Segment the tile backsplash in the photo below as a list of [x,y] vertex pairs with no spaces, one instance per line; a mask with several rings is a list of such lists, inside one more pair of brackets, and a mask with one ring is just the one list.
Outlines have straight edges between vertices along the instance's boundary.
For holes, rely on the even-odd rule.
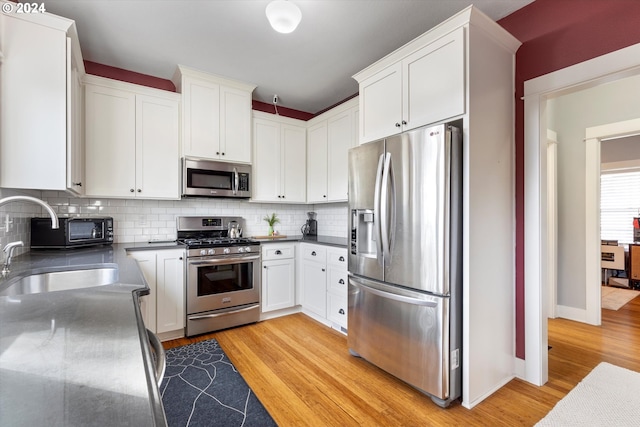
[[[26,194],[38,197],[50,204],[59,216],[109,216],[114,218],[115,243],[144,242],[155,240],[176,240],[176,216],[203,215],[240,216],[245,219],[244,236],[266,235],[269,227],[263,218],[274,211],[282,221],[273,228],[281,234],[290,235],[299,235],[301,226],[306,222],[308,210],[317,212],[318,228],[320,234],[335,237],[347,237],[347,203],[319,205],[306,205],[253,203],[245,200],[193,198],[175,201],[92,198],[80,198],[74,197],[65,192],[51,191],[17,191],[0,189],[0,197],[18,194]],[[10,241],[23,240],[27,247],[29,240],[29,217],[45,215],[40,207],[32,204],[14,203],[0,208],[0,241],[3,246]],[[7,212],[11,219],[10,232],[5,232],[4,221]]]
[[[4,248],[6,244],[16,241],[23,241],[24,247],[15,249],[15,254],[17,255],[28,251],[30,236],[30,217],[43,215],[42,208],[38,205],[27,202],[13,202],[0,207],[0,249]],[[41,198],[41,192],[33,190],[15,190],[0,188],[0,199],[7,197],[19,195],[24,195]],[[1,254],[0,259],[3,259],[4,254]]]

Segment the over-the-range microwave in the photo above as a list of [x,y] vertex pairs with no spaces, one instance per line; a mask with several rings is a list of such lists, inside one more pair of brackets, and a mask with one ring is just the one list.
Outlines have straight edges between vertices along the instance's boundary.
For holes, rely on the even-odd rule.
[[231,163],[195,158],[184,157],[182,164],[182,197],[210,197],[247,198],[251,198],[250,185],[251,165]]

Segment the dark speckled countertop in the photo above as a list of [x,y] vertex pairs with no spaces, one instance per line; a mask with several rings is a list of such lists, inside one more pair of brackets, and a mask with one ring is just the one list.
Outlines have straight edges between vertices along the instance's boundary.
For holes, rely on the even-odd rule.
[[256,239],[264,244],[274,243],[291,242],[298,242],[311,243],[329,246],[339,247],[346,248],[348,244],[347,238],[328,236],[313,236],[293,235],[293,236],[270,238]]
[[101,267],[118,267],[118,283],[77,289],[42,293],[0,296],[0,426],[32,426],[36,425],[63,426],[71,425],[94,426],[116,425],[123,426],[165,426],[166,422],[155,378],[154,368],[146,332],[137,302],[139,295],[149,292],[135,260],[127,255],[127,251],[181,247],[172,242],[158,242],[149,244],[124,244],[72,250],[35,250],[14,258],[10,275],[0,281],[1,293],[13,279],[39,273]]

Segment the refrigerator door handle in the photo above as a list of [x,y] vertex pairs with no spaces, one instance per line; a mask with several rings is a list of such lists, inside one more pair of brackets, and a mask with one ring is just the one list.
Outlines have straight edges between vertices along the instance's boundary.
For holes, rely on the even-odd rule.
[[374,224],[374,237],[376,241],[376,255],[379,266],[383,266],[383,254],[381,234],[381,222],[380,211],[381,207],[380,202],[383,170],[384,158],[385,154],[383,153],[379,157],[376,175],[376,180],[374,190],[374,212],[373,216]]
[[[391,154],[387,152],[385,155],[385,161],[382,175],[381,192],[381,204],[380,213],[381,211],[380,229],[382,233],[382,244],[384,260],[384,267],[389,266],[391,262],[391,245],[394,237],[395,221],[395,192],[392,167],[392,161]],[[392,203],[390,213],[389,210],[389,193],[391,193],[391,199]]]
[[348,278],[352,283],[361,288],[365,291],[376,295],[385,298],[414,305],[418,305],[430,307],[437,307],[438,303],[432,300],[416,298],[413,297],[389,292],[372,287],[353,277]]

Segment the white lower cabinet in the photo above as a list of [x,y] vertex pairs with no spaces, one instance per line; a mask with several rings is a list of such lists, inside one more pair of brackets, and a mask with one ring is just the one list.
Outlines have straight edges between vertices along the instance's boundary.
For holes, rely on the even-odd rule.
[[271,244],[263,245],[262,250],[262,293],[261,297],[262,311],[264,313],[293,307],[295,304],[295,243],[283,243],[281,244]]
[[141,250],[127,252],[131,256],[137,260],[140,269],[150,289],[150,294],[141,298],[141,311],[145,325],[148,329],[157,334],[164,340],[178,338],[184,336],[185,318],[185,253],[183,249],[163,249],[161,250]]
[[332,247],[327,249],[327,267],[328,271],[327,282],[327,318],[332,322],[347,330],[347,325],[348,288],[347,273],[347,250],[342,248],[334,248]]
[[330,247],[314,244],[300,243],[300,259],[301,303],[303,311],[320,321],[346,333],[347,322],[347,250],[343,248]]

